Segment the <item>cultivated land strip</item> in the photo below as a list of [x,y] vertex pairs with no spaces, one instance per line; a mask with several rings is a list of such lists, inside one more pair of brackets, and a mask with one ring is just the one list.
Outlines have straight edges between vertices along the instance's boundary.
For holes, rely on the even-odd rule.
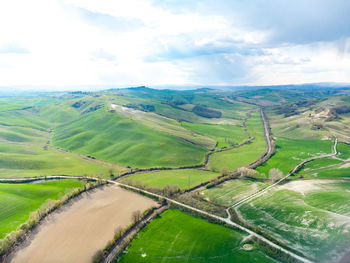
[[336,137],[334,142],[333,149],[333,153],[329,154],[322,155],[309,158],[301,162],[296,166],[284,177],[279,180],[273,184],[258,192],[245,198],[234,204],[234,205],[230,207],[236,209],[245,203],[265,193],[275,186],[286,180],[289,177],[299,170],[303,165],[311,161],[318,159],[330,157],[335,156],[337,153],[337,146],[338,140]]

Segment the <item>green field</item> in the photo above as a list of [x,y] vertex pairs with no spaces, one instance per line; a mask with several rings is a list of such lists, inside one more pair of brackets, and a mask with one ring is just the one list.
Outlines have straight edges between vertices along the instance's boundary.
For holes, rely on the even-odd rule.
[[141,168],[150,167],[174,167],[199,164],[203,162],[206,151],[204,148],[170,135],[148,127],[135,122],[130,119],[124,118],[115,113],[110,113],[102,109],[95,112],[84,115],[79,119],[73,122],[57,127],[54,132],[53,141],[53,145],[86,155],[90,155],[103,160],[124,165]]
[[[2,141],[0,147],[0,177],[21,177],[59,175],[75,175],[80,176],[86,174],[91,176],[99,174],[106,175],[112,166],[116,174],[126,169],[117,165],[107,164],[85,159],[75,154],[57,150],[49,145],[51,133],[49,132],[50,128],[60,121],[69,120],[68,115],[71,117],[76,115],[71,114],[72,108],[62,109],[54,105],[44,105],[41,111],[32,109],[24,110],[11,110],[0,113],[0,140]],[[65,115],[61,112],[67,112]]]
[[337,157],[338,156],[340,158],[345,159],[345,160],[350,158],[350,145],[348,144],[342,143],[338,143],[337,147],[338,153]]
[[276,153],[265,163],[257,168],[256,170],[261,173],[268,175],[271,168],[277,168],[286,174],[292,169],[299,163],[308,158],[332,152],[333,141],[327,140],[302,140],[282,138],[276,138]]
[[223,168],[227,168],[230,172],[240,167],[246,166],[252,163],[256,160],[262,155],[266,152],[266,143],[264,138],[264,134],[263,125],[260,117],[260,113],[256,112],[253,112],[251,118],[248,119],[247,124],[247,129],[250,136],[255,138],[252,142],[231,150],[216,153],[210,156],[209,167],[212,170],[219,171]]
[[217,142],[217,148],[219,149],[232,146],[232,145],[242,143],[247,137],[244,132],[243,126],[224,125],[220,124],[200,124],[196,123],[182,122],[182,126],[197,133],[208,136]]
[[212,188],[203,191],[204,196],[211,200],[224,205],[228,207],[248,196],[253,194],[261,190],[269,185],[268,183],[258,182],[259,181],[243,180],[238,179],[236,180],[231,180]]
[[147,262],[191,262],[196,263],[203,262],[244,262],[248,263],[253,262],[259,263],[270,262],[277,262],[266,256],[261,250],[256,248],[250,251],[246,251],[242,249],[242,240],[246,235],[234,230],[226,228],[222,226],[209,223],[203,219],[197,218],[176,210],[168,210],[148,224],[131,243],[130,247],[126,250],[121,258],[118,262],[126,263]]
[[350,241],[349,231],[350,231],[350,182],[304,180],[306,181],[294,181],[280,187],[240,207],[239,210],[244,219],[248,221],[248,223],[259,226],[263,231],[266,231],[295,249],[322,262],[337,262],[348,249],[348,245]]
[[82,186],[81,182],[74,180],[62,180],[57,181],[53,181],[28,184],[0,184],[0,239],[4,238],[7,233],[16,230],[17,227],[26,221],[29,217],[30,213],[38,209],[46,200],[51,199],[55,200],[66,193],[68,189],[78,188]]
[[346,178],[350,177],[350,167],[349,163],[345,164],[342,164],[335,166],[327,168],[322,169],[302,171],[298,173],[301,175],[305,178],[320,178],[325,179],[342,178]]
[[337,165],[342,163],[342,161],[336,159],[328,158],[323,158],[321,159],[317,159],[315,160],[305,164],[302,168],[302,169],[297,172],[296,175],[299,175],[304,177],[308,177],[309,174],[316,174],[323,171],[324,170],[330,169],[334,169],[338,170],[339,168],[339,166]]
[[190,188],[200,184],[220,175],[221,174],[209,171],[194,169],[183,169],[181,170],[170,170],[153,172],[141,173],[135,174],[127,177],[123,181],[131,180],[135,182],[139,182],[148,186],[156,187],[158,188],[162,188],[167,185],[177,185],[181,189],[187,189],[190,184]]
[[45,150],[41,146],[21,144],[14,145],[5,143],[0,146],[0,176],[4,178],[41,176],[58,175],[69,175],[78,176],[87,175],[92,176],[101,174],[100,175],[108,176],[108,170],[113,166],[115,173],[116,173],[125,169],[116,165],[101,164],[92,160],[86,160],[72,153],[62,152],[52,148]]

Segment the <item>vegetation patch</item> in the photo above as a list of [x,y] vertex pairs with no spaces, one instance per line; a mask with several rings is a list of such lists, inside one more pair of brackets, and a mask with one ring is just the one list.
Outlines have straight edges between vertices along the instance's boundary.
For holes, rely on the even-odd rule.
[[192,111],[199,116],[201,116],[207,118],[220,118],[222,114],[221,112],[216,110],[210,109],[203,105],[196,105],[196,106],[192,108]]
[[169,170],[150,172],[140,173],[129,176],[122,181],[132,180],[136,183],[138,182],[145,185],[160,188],[162,188],[168,185],[171,186],[175,185],[182,189],[186,189],[191,188],[204,182],[210,181],[211,179],[219,176],[221,174],[214,172],[209,171],[194,169],[183,169],[179,170]]
[[240,243],[244,237],[242,233],[222,226],[210,223],[202,219],[191,216],[177,210],[167,210],[144,228],[137,238],[132,241],[130,246],[124,253],[119,262],[158,262],[160,259],[163,262],[229,262],[275,262],[274,260],[265,255],[261,250],[246,251],[240,248]]

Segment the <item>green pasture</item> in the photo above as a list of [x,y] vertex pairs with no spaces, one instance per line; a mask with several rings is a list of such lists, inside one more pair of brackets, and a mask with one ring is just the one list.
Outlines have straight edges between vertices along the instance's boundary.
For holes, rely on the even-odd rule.
[[83,154],[93,156],[99,159],[123,165],[141,168],[142,167],[161,167],[165,166],[174,167],[199,164],[203,162],[206,150],[198,146],[178,138],[140,124],[129,119],[123,118],[117,114],[107,112],[103,109],[83,115],[80,119],[73,122],[59,126],[55,129],[53,139],[53,145],[69,150]]
[[160,188],[162,188],[167,185],[177,185],[181,189],[188,189],[188,185],[191,188],[204,182],[209,181],[214,178],[220,175],[219,173],[209,171],[194,169],[184,169],[180,170],[169,170],[152,172],[142,173],[135,174],[127,177],[123,181],[131,180],[135,182],[139,182],[145,185]]
[[264,173],[267,177],[271,168],[277,168],[282,171],[285,175],[296,166],[296,165],[304,160],[312,157],[330,153],[332,152],[332,147],[334,142],[329,140],[302,140],[282,138],[276,138],[276,152],[267,162],[260,166],[256,170],[260,173]]
[[8,178],[19,177],[44,176],[55,175],[71,175],[78,176],[87,175],[94,176],[100,174],[106,176],[108,175],[108,171],[112,166],[116,174],[120,171],[126,170],[118,165],[106,164],[84,159],[77,155],[69,152],[59,151],[50,147],[46,150],[41,146],[33,144],[20,144],[2,143],[0,146],[0,177],[4,177]]
[[253,141],[240,147],[229,150],[216,153],[210,156],[209,164],[209,168],[212,170],[219,171],[224,168],[227,168],[230,172],[240,167],[246,166],[252,163],[256,160],[262,155],[266,152],[266,142],[265,142],[263,126],[260,116],[260,113],[256,112],[252,112],[251,118],[248,119],[247,124],[248,134],[252,137],[256,137]]
[[255,247],[249,251],[242,250],[243,245],[241,242],[246,235],[238,231],[226,228],[222,226],[210,223],[202,219],[197,218],[177,210],[168,210],[153,220],[138,234],[137,238],[133,240],[118,262],[126,263],[149,262],[161,262],[165,263],[172,262],[189,262],[197,263],[204,262],[222,263],[229,262],[243,262],[247,263],[254,262],[258,263],[273,262],[277,262],[266,256],[262,251]]
[[244,141],[248,136],[245,134],[243,126],[226,125],[220,124],[200,124],[196,123],[182,122],[182,126],[189,130],[193,131],[200,134],[207,136],[211,138],[217,142],[217,148],[219,149],[232,146],[234,144],[238,144]]
[[16,230],[17,227],[26,221],[29,217],[30,213],[40,208],[40,207],[46,200],[51,199],[55,200],[66,193],[67,190],[70,189],[82,187],[82,183],[76,180],[57,180],[53,181],[27,184],[8,184],[0,183],[0,239],[4,238],[9,232]]
[[337,157],[344,159],[345,159],[345,160],[350,158],[350,145],[348,144],[342,143],[338,143],[337,147],[338,153]]
[[331,167],[322,169],[312,170],[303,171],[299,172],[304,178],[317,178],[326,179],[345,178],[349,178],[350,176],[350,168],[349,163],[345,164],[340,164],[336,166]]

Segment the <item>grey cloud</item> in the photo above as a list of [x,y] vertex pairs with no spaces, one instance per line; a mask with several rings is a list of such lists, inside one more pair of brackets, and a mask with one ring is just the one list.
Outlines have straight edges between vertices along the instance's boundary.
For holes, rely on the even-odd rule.
[[236,26],[249,30],[267,30],[272,32],[271,38],[269,44],[288,43],[297,43],[302,44],[321,41],[333,41],[343,37],[350,37],[350,1],[348,0],[279,0],[254,0],[248,1],[234,0],[230,1],[224,0],[208,0],[178,1],[170,0],[162,1],[158,0],[153,2],[163,7],[181,12],[184,10],[202,14],[214,14],[224,16],[227,20],[232,22],[232,26]]

